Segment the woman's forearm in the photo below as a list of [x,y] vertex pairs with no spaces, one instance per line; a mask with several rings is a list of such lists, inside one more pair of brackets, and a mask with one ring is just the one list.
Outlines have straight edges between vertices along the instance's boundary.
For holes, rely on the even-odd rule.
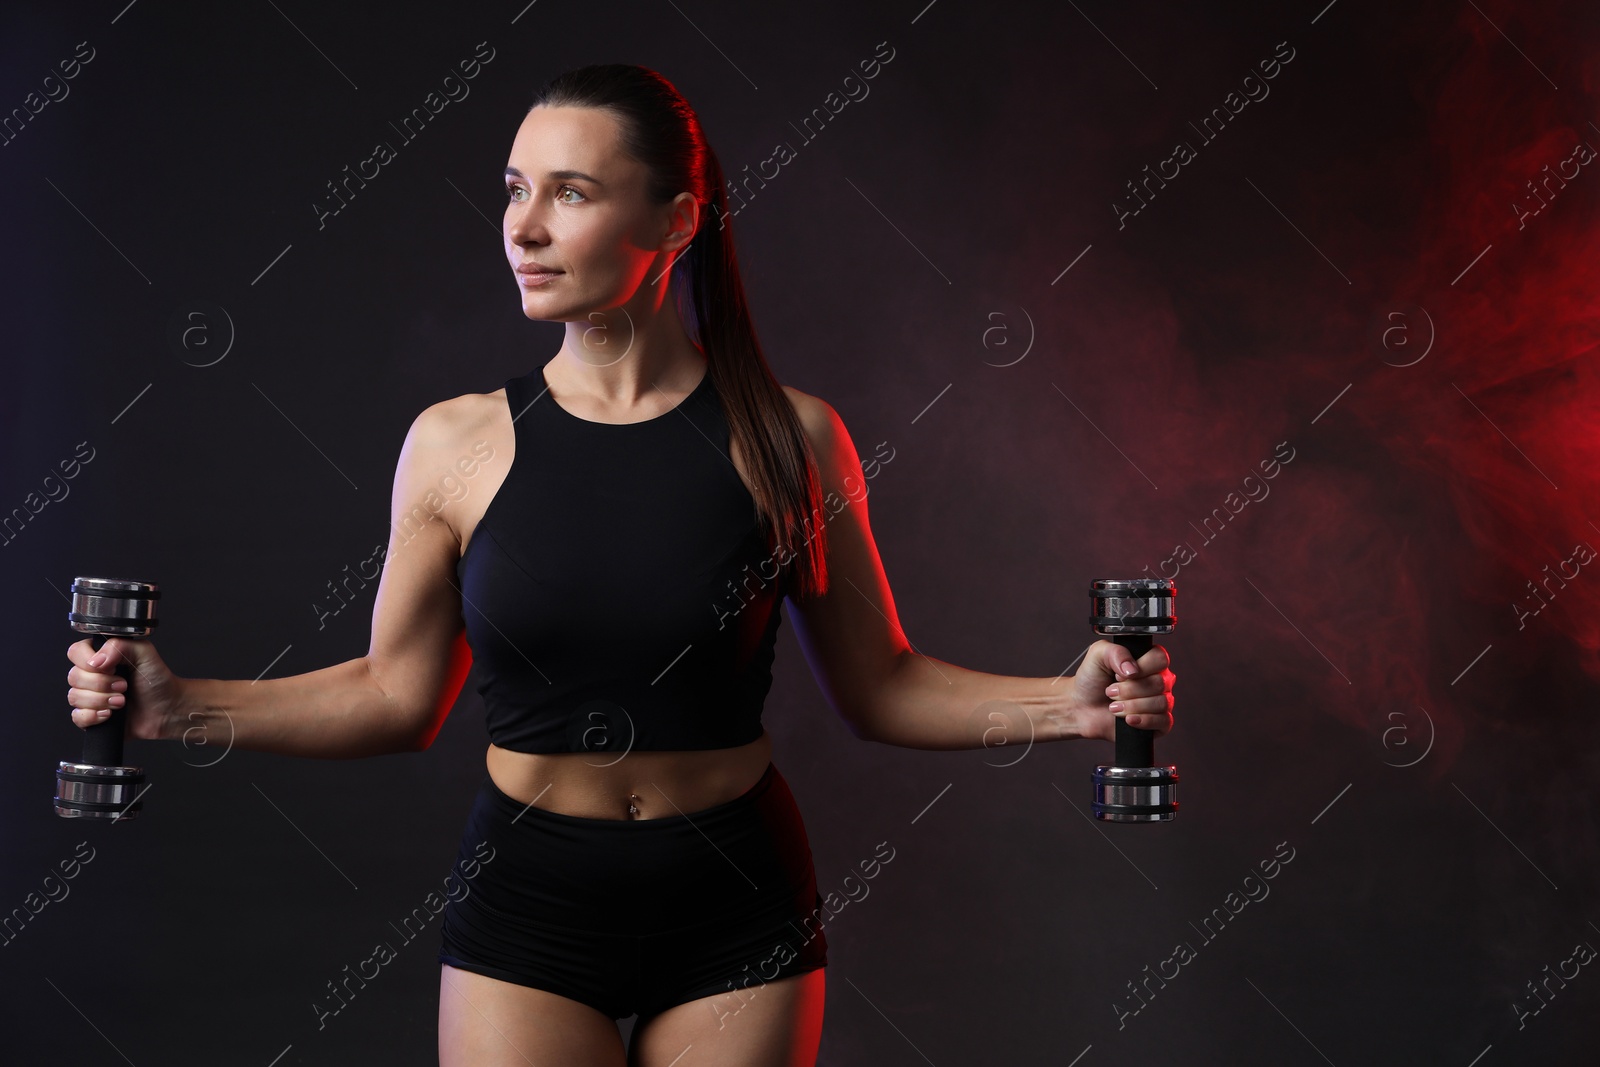
[[325,759],[348,759],[416,750],[419,724],[410,720],[380,686],[370,670],[365,656],[314,671],[287,677],[257,680],[182,679],[177,711],[163,731],[165,738],[220,752],[232,748]]
[[1072,739],[1080,736],[1071,676],[1056,679],[997,675],[975,671],[909,651],[903,653],[875,701],[868,719],[866,739],[914,749],[969,749]]

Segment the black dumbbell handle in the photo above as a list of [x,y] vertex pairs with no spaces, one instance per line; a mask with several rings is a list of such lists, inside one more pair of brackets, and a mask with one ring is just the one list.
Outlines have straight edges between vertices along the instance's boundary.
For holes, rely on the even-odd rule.
[[[123,759],[124,731],[127,698],[131,689],[132,667],[125,658],[117,664],[115,673],[129,683],[128,689],[123,691],[124,703],[121,707],[111,707],[109,718],[84,729],[84,742],[82,762],[89,765],[107,767],[121,766]],[[91,636],[92,649],[99,651],[107,639],[105,634],[96,634]]]
[[[1153,745],[1155,735],[1152,731],[1131,726],[1121,717],[1117,717],[1115,727],[1115,767],[1150,767],[1155,765]],[[1125,649],[1136,663],[1152,647],[1153,639],[1149,634],[1119,634],[1112,637],[1113,641]]]

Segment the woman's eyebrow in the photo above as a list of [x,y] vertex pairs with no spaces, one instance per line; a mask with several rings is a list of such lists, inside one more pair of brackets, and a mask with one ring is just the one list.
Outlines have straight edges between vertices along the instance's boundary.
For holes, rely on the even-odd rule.
[[[603,185],[604,183],[590,175],[580,171],[568,169],[548,172],[547,177],[554,179],[579,179],[588,181],[598,185]],[[514,167],[506,167],[505,176],[510,177],[523,178],[527,177],[520,170]]]

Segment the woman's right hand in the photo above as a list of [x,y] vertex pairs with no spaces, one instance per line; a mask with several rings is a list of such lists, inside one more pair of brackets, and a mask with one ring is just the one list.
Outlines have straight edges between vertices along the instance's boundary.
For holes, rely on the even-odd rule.
[[[1077,715],[1077,732],[1079,737],[1115,741],[1117,717],[1124,717],[1130,726],[1151,731],[1157,737],[1167,734],[1174,725],[1172,710],[1176,699],[1171,691],[1177,676],[1170,668],[1170,659],[1165,648],[1157,644],[1136,659],[1122,646],[1103,637],[1093,642],[1086,651],[1080,671],[1072,677]],[[1134,668],[1131,673],[1122,669],[1129,664]]]
[[[68,702],[73,708],[70,719],[82,729],[105,721],[114,707],[126,705],[125,735],[146,741],[181,736],[183,726],[178,720],[182,680],[167,667],[150,640],[108,639],[97,652],[88,637],[69,646],[67,655],[73,665],[68,672]],[[126,661],[131,667],[131,680],[125,680],[115,672],[118,664]]]

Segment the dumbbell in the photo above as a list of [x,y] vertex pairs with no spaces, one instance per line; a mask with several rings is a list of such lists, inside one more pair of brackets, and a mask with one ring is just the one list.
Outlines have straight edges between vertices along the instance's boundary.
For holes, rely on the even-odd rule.
[[[1173,821],[1179,807],[1175,790],[1179,777],[1176,766],[1155,766],[1153,732],[1132,726],[1120,716],[1115,725],[1115,765],[1097,765],[1092,774],[1094,792],[1092,806],[1096,820],[1115,822],[1140,823]],[[1153,646],[1152,635],[1171,633],[1175,625],[1176,586],[1171,580],[1143,578],[1127,580],[1098,579],[1091,582],[1091,625],[1096,635],[1107,637],[1126,649],[1135,662]]]
[[[55,812],[59,816],[69,818],[124,819],[138,816],[144,784],[143,768],[123,765],[124,724],[127,701],[120,707],[112,707],[106,720],[84,728],[83,756],[80,762],[61,761],[56,774]],[[69,625],[78,632],[91,635],[92,647],[98,651],[108,638],[146,639],[156,626],[155,607],[160,594],[156,584],[130,580],[78,577],[73,581]],[[131,683],[132,667],[125,659],[118,663],[114,673]]]

